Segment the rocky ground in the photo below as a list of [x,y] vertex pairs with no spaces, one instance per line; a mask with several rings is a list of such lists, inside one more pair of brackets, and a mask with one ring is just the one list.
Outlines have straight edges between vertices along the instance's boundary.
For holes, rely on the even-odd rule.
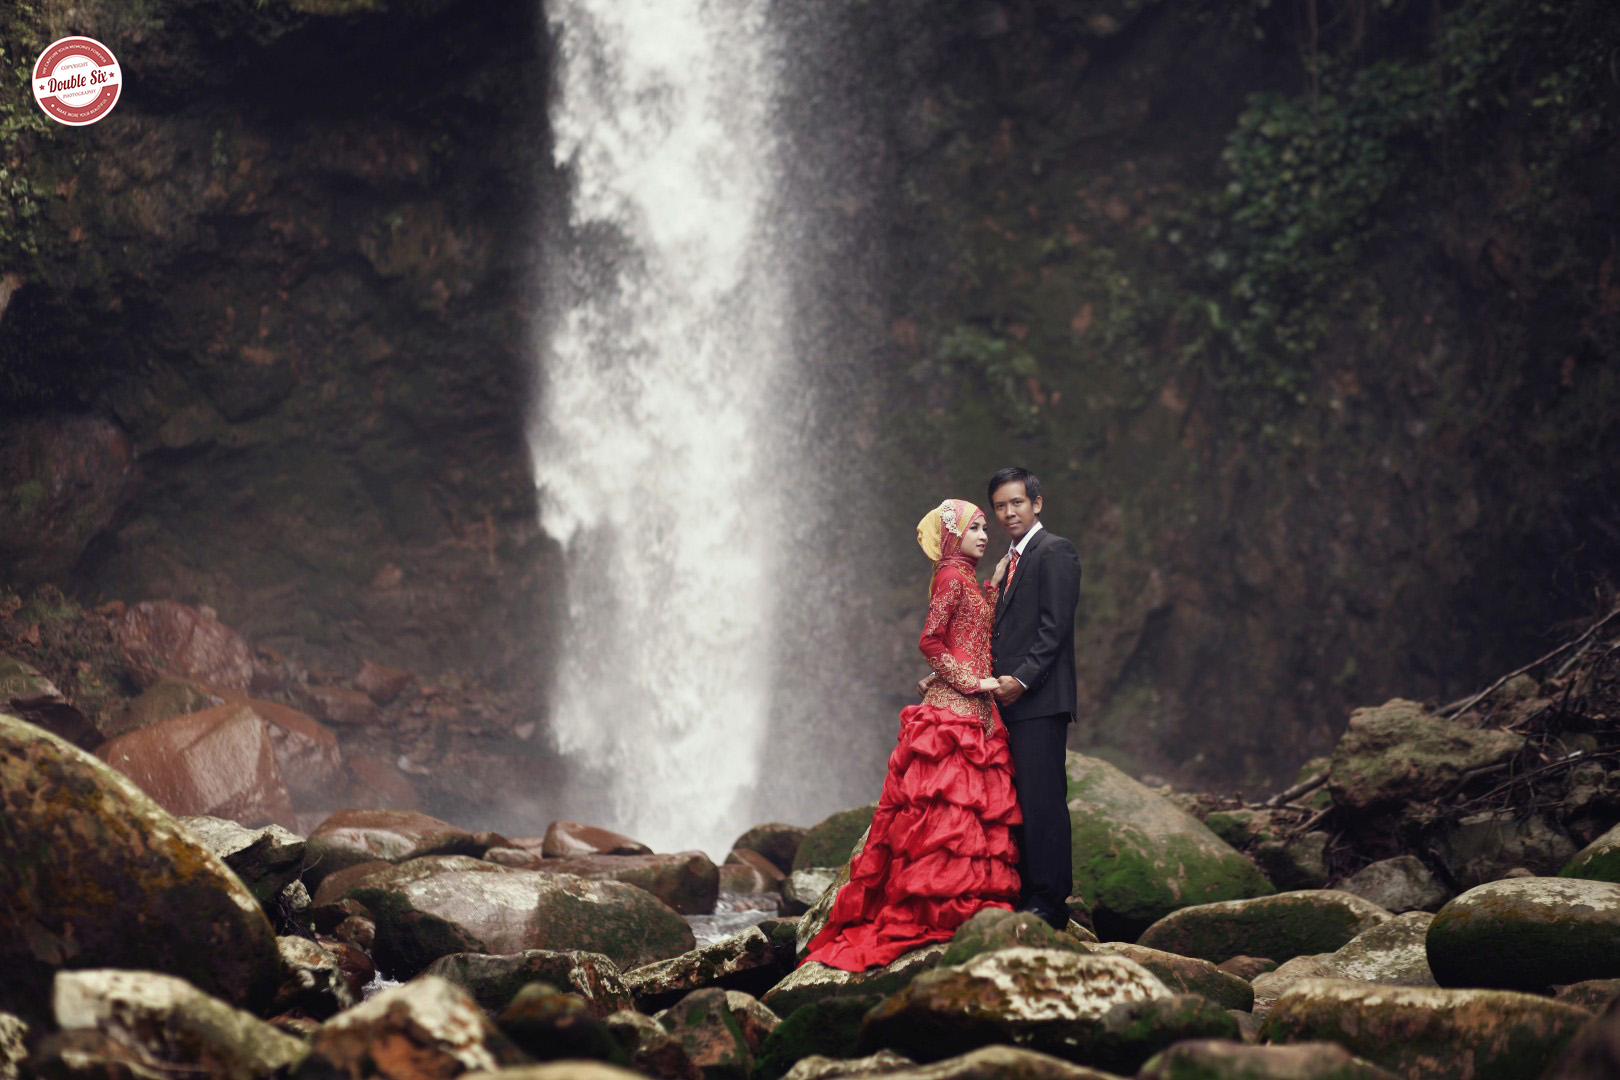
[[699,852],[656,853],[629,837],[561,820],[536,837],[465,829],[421,809],[442,788],[411,763],[419,743],[515,733],[499,698],[370,664],[342,678],[300,670],[244,640],[205,611],[161,602],[80,612],[39,593],[0,604],[0,832],[0,1077],[343,1076],[684,1077],[1375,1078],[1596,1078],[1620,1073],[1620,618],[1606,620],[1478,696],[1435,708],[1400,700],[1357,711],[1331,758],[1307,764],[1297,785],[1263,802],[1149,787],[1102,760],[1069,754],[1076,918],[1062,934],[1029,917],[986,911],[945,942],[860,975],[799,963],[864,837],[872,807],[851,808],[810,828],[765,823],[742,834],[721,866]]

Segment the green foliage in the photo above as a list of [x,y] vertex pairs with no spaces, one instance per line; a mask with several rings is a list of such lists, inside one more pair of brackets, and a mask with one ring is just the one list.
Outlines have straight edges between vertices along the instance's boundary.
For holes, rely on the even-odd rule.
[[17,2],[0,15],[0,79],[4,79],[4,92],[0,94],[0,253],[12,253],[6,264],[0,264],[0,271],[18,269],[13,260],[38,254],[38,241],[34,226],[47,192],[30,171],[30,160],[44,141],[54,136],[53,125],[33,100],[29,85],[33,59],[49,41],[44,18],[34,4]]

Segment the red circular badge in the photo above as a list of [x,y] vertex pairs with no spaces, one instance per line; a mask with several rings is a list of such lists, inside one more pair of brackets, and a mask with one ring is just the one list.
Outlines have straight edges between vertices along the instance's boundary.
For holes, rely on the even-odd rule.
[[59,39],[44,50],[34,65],[32,83],[35,98],[43,110],[56,121],[71,126],[83,126],[94,123],[111,111],[120,96],[122,84],[121,70],[115,57],[107,47],[92,38],[74,36]]

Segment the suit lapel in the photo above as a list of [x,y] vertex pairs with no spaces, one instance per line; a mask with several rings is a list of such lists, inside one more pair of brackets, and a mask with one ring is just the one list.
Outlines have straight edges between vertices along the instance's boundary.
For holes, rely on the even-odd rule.
[[1018,573],[1014,575],[1012,580],[1003,591],[998,608],[998,614],[1009,603],[1012,595],[1027,577],[1028,572],[1031,568],[1030,563],[1036,551],[1045,538],[1047,531],[1044,527],[1031,538],[1019,558]]

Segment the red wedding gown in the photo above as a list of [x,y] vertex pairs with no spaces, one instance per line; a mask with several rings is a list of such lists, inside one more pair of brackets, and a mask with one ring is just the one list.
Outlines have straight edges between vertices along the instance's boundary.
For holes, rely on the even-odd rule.
[[927,619],[919,647],[938,676],[921,704],[901,710],[902,727],[864,849],[854,861],[849,882],[838,893],[825,928],[811,942],[806,960],[853,972],[888,964],[910,950],[949,938],[971,915],[986,908],[1011,909],[1019,894],[1018,852],[1009,828],[1021,822],[1004,728],[990,696],[977,690],[979,680],[991,676],[990,637],[997,591],[956,567],[942,566],[934,579]]

